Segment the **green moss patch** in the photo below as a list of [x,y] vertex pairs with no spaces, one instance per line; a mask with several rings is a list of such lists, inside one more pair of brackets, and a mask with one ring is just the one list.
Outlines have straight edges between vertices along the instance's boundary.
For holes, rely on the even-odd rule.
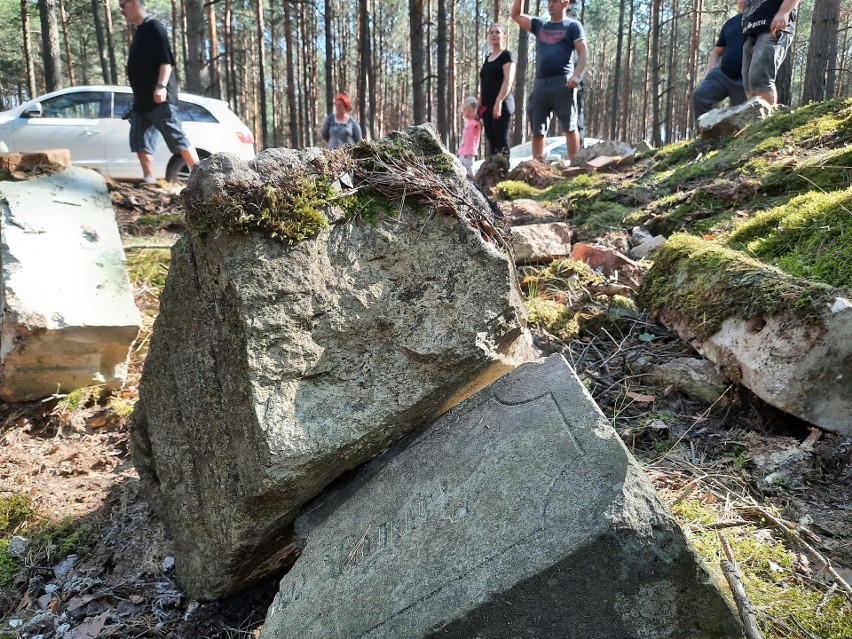
[[15,494],[0,497],[0,534],[12,534],[20,526],[30,519],[35,514],[29,503],[29,502],[23,495]]
[[616,311],[620,309],[636,311],[635,304],[628,298],[616,295],[612,298],[593,292],[605,284],[605,279],[596,273],[585,263],[568,259],[554,262],[546,267],[526,267],[521,284],[527,294],[526,306],[528,313],[528,322],[531,327],[544,330],[564,341],[576,339],[584,332],[596,333],[603,327],[610,327],[622,321],[622,317]]
[[185,196],[186,220],[189,229],[196,234],[227,232],[247,233],[254,230],[264,232],[270,237],[291,244],[304,240],[327,228],[329,222],[323,212],[336,194],[330,178],[319,175],[299,175],[282,179],[278,185],[271,184],[240,190],[235,186],[228,192],[219,193],[205,200]]
[[732,317],[747,319],[775,314],[789,308],[805,316],[816,312],[831,296],[831,288],[822,284],[791,277],[740,252],[691,236],[682,234],[674,236],[655,254],[654,264],[644,278],[640,292],[640,300],[650,311],[655,313],[665,308],[687,318],[700,337],[706,337],[716,332],[725,318]]
[[771,171],[767,170],[761,187],[764,192],[771,194],[799,193],[815,189],[824,191],[841,189],[845,189],[852,181],[852,147],[843,147],[822,152],[808,157],[791,171],[785,166],[775,166]]
[[509,201],[520,199],[530,199],[541,201],[557,202],[565,198],[581,196],[591,197],[600,194],[602,189],[605,185],[605,180],[599,175],[594,174],[590,175],[579,175],[567,180],[563,180],[543,189],[534,187],[522,181],[514,180],[506,180],[497,184],[495,188],[496,195],[502,200]]
[[815,280],[831,286],[849,286],[852,281],[852,186],[842,191],[828,192],[813,191],[799,196],[782,205],[759,214],[737,227],[728,239],[727,246],[742,250],[780,268],[791,275]]
[[[747,595],[757,612],[758,623],[767,637],[800,637],[802,630],[822,639],[845,639],[852,636],[852,607],[840,588],[831,596],[827,596],[827,587],[816,582],[805,583],[796,571],[797,557],[771,529],[757,530],[751,527],[730,528],[725,533],[733,550]],[[726,517],[721,509],[694,497],[672,506],[672,511],[686,529],[689,539],[724,592],[728,593],[727,584],[719,564],[723,554],[717,532],[704,527]]]
[[136,219],[135,223],[146,232],[150,232],[165,229],[184,226],[184,216],[181,214],[167,214],[165,215],[154,215],[142,216]]
[[145,248],[127,251],[127,265],[129,277],[135,288],[154,287],[157,295],[164,286],[170,260],[171,253],[169,248]]

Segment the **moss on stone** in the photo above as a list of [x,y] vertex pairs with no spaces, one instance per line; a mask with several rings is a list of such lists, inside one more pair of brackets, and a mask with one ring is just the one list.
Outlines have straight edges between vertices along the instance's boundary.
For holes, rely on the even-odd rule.
[[592,175],[580,175],[569,179],[561,180],[546,188],[536,188],[522,181],[514,180],[506,180],[498,183],[495,187],[496,193],[501,200],[510,201],[521,199],[531,199],[539,201],[558,202],[566,198],[575,197],[585,197],[589,198],[600,196],[605,182],[601,176],[594,174]]
[[239,191],[234,187],[231,192],[219,193],[206,200],[184,198],[187,227],[195,234],[227,232],[247,232],[255,230],[267,233],[272,238],[290,244],[304,240],[327,228],[329,224],[324,211],[331,203],[336,194],[330,178],[322,175],[299,175],[280,180],[278,185],[266,184],[261,187]]
[[816,312],[831,296],[831,288],[825,285],[791,277],[740,252],[688,235],[674,235],[655,255],[653,265],[644,279],[640,291],[640,302],[653,313],[664,309],[677,313],[687,319],[699,337],[705,338],[717,331],[726,318],[735,317],[746,319],[774,314],[789,309],[805,316]]
[[727,240],[727,247],[746,251],[767,263],[775,265],[792,276],[803,277],[836,287],[849,286],[852,281],[852,186],[842,191],[827,192],[813,191],[796,197],[785,204],[760,213],[737,227]]
[[20,568],[18,561],[8,554],[9,540],[5,539],[0,539],[0,590],[4,590],[11,589],[14,585],[14,579]]
[[350,148],[351,157],[357,161],[367,163],[366,171],[383,172],[390,166],[401,163],[416,163],[426,165],[437,174],[447,177],[456,177],[451,156],[449,156],[433,133],[424,126],[410,127],[406,132],[393,132],[378,141],[362,141]]
[[341,204],[351,217],[359,217],[370,225],[375,225],[384,220],[397,219],[399,212],[399,203],[392,201],[370,187],[366,187],[361,189],[354,195],[341,202]]
[[31,543],[36,550],[43,550],[48,557],[57,558],[63,558],[71,554],[83,555],[90,551],[92,527],[69,517],[58,522],[50,522],[37,526],[33,531]]
[[562,340],[569,340],[576,339],[579,335],[580,327],[576,317],[576,313],[565,304],[552,299],[541,297],[535,297],[527,300],[526,305],[528,316],[528,325],[533,328],[542,329]]

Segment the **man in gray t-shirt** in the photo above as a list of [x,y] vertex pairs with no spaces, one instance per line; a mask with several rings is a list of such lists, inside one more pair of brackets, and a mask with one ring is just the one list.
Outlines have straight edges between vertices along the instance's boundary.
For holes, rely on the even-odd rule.
[[542,157],[544,148],[544,137],[547,133],[551,117],[557,115],[565,135],[569,157],[572,159],[581,146],[577,124],[577,88],[582,79],[587,57],[584,28],[580,22],[568,17],[569,0],[548,0],[549,22],[521,13],[521,0],[514,0],[510,16],[522,29],[531,32],[536,38],[536,74],[527,109],[533,135],[532,148],[534,157]]

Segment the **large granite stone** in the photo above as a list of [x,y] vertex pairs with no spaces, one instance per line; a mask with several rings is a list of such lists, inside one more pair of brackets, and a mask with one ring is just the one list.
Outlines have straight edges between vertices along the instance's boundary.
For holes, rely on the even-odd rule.
[[294,568],[283,578],[260,639],[414,639],[440,637],[463,639],[531,639],[554,638],[601,639],[740,639],[740,624],[623,444],[560,354],[524,365],[461,404],[416,436],[398,444],[364,468],[351,482],[317,500],[295,524],[305,546]]
[[112,389],[124,382],[129,347],[137,335],[142,322],[132,294],[112,205],[103,176],[90,170],[72,167],[52,175],[22,182],[0,182],[0,323],[0,397],[5,401],[29,401],[99,383]]
[[[145,493],[167,525],[174,539],[177,576],[192,598],[211,599],[237,590],[292,561],[289,528],[300,507],[340,474],[358,466],[402,436],[428,422],[530,357],[522,307],[512,262],[465,220],[426,208],[412,209],[413,195],[406,204],[392,203],[399,216],[374,225],[347,218],[334,204],[323,211],[331,226],[313,237],[289,246],[260,232],[187,234],[176,245],[141,382],[132,433],[133,453]],[[266,185],[273,189],[313,178],[322,151],[266,150],[248,165],[234,157],[216,156],[199,165],[187,189],[191,201],[211,202],[224,194]],[[446,189],[455,188],[485,216],[490,210],[486,201],[433,141],[442,162],[462,175],[441,177]],[[394,140],[395,149],[414,139],[428,146],[423,132]]]

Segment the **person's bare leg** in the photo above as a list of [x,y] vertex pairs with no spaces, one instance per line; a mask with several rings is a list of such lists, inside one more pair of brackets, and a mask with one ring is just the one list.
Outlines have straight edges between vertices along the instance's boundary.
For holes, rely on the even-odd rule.
[[579,131],[566,131],[565,133],[567,150],[568,151],[569,158],[572,162],[580,147]]
[[543,157],[544,151],[544,136],[533,136],[532,141],[532,155],[534,159]]
[[151,180],[154,180],[153,171],[153,156],[146,152],[136,152],[143,171],[143,178]]
[[773,88],[768,91],[762,92],[756,92],[754,97],[759,97],[763,99],[772,106],[775,106],[777,102],[777,97],[776,92]]
[[195,164],[199,161],[199,158],[196,150],[194,146],[192,146],[180,152],[187,165],[190,171],[194,168]]

